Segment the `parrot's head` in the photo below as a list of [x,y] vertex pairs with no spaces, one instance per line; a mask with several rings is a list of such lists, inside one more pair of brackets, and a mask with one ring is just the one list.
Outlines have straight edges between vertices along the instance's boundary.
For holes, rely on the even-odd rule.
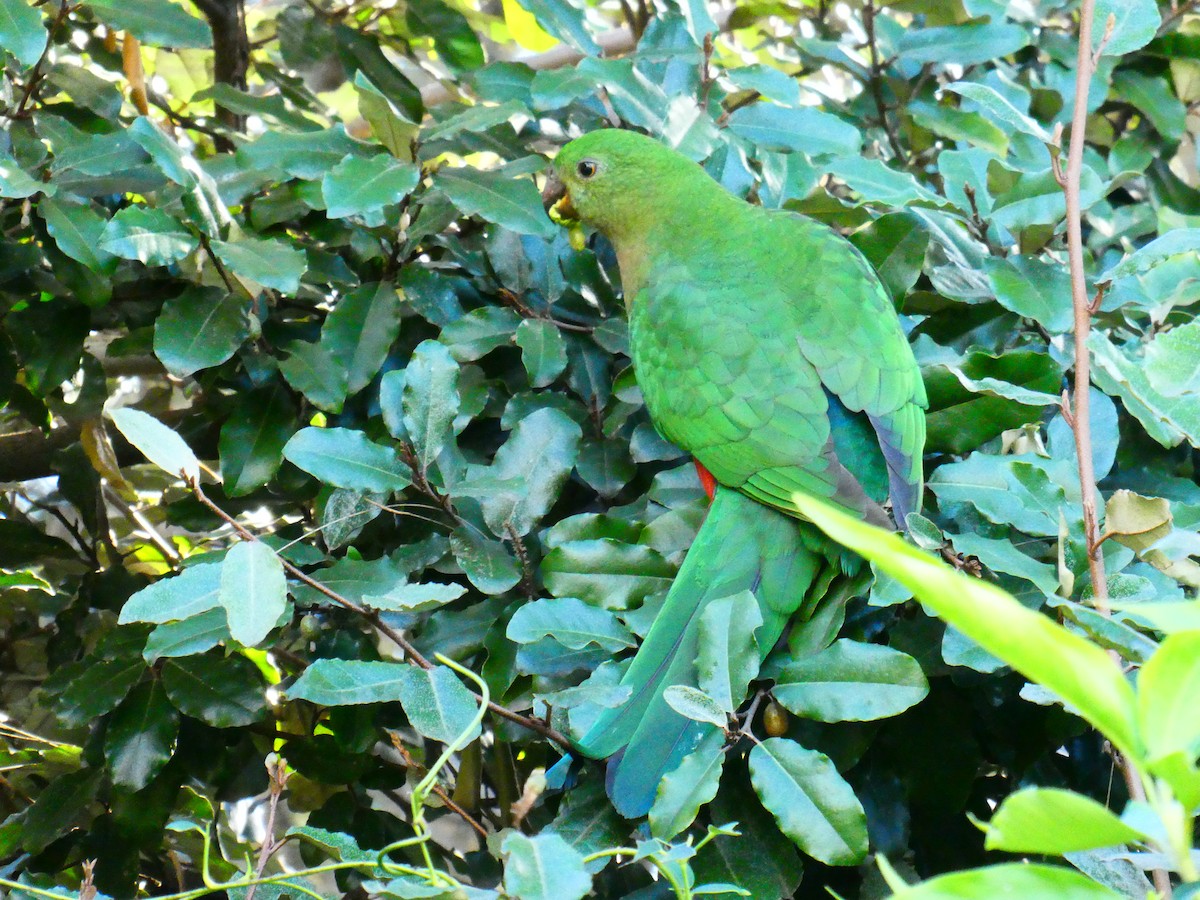
[[611,239],[636,236],[638,229],[651,226],[655,218],[670,214],[675,202],[692,188],[697,179],[721,190],[695,162],[651,138],[628,130],[606,129],[587,134],[565,145],[554,160],[552,172],[543,195],[547,205],[555,204],[562,218],[576,219],[603,232]]

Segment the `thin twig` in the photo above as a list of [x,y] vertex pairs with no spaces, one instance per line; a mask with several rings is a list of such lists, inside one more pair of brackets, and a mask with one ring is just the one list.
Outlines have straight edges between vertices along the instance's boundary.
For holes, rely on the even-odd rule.
[[290,773],[282,761],[273,756],[268,758],[267,766],[269,777],[269,789],[268,812],[263,840],[261,844],[254,878],[255,882],[248,889],[245,900],[254,900],[258,880],[262,880],[267,863],[281,845],[275,838],[275,825],[279,803]]
[[31,70],[22,95],[16,109],[10,117],[10,120],[25,117],[28,104],[34,99],[35,92],[42,80],[42,70],[50,52],[55,43],[55,38],[59,28],[72,8],[67,0],[61,0],[60,8],[50,27],[46,45],[38,59]]
[[506,523],[506,529],[508,536],[511,541],[522,571],[521,581],[523,591],[530,600],[537,600],[537,592],[527,550],[521,537],[511,523]]
[[230,293],[235,294],[239,293],[231,278],[212,248],[208,236],[201,231],[198,234],[201,245],[207,255]]
[[[488,838],[489,832],[461,806],[455,802],[441,785],[434,784],[431,789],[446,807],[459,816],[484,840]],[[389,732],[389,737],[393,746],[401,755],[409,768],[427,771],[427,767],[416,761],[394,732]]]
[[[288,574],[322,594],[340,606],[362,617],[378,631],[391,640],[403,651],[408,662],[427,670],[433,668],[433,664],[427,659],[401,634],[384,621],[378,611],[366,608],[342,596],[310,576],[280,556],[280,563]],[[568,752],[572,749],[570,742],[564,735],[537,719],[516,713],[490,700],[487,708],[493,713],[553,741]],[[189,485],[198,500],[224,522],[232,527],[240,539],[247,541],[255,541],[259,538],[223,510],[206,495],[196,480],[192,480]],[[473,694],[478,699],[483,699],[477,694]]]
[[[1088,344],[1091,327],[1092,303],[1088,295],[1084,265],[1080,189],[1087,120],[1089,87],[1096,60],[1091,49],[1095,0],[1082,0],[1080,9],[1075,94],[1066,169],[1063,173],[1054,153],[1056,177],[1060,176],[1066,200],[1068,251],[1074,321],[1075,367],[1070,422],[1075,439],[1089,571],[1093,588],[1093,606],[1103,615],[1111,615],[1096,503],[1097,487],[1094,468],[1090,416],[1090,357]],[[1115,755],[1131,799],[1145,803],[1146,795],[1140,775],[1126,758]],[[1170,876],[1164,869],[1155,869],[1152,873],[1155,888],[1164,899],[1172,896]],[[1114,659],[1120,664],[1120,655],[1113,651]],[[1055,137],[1062,131],[1056,128]]]
[[875,31],[875,20],[876,12],[874,0],[865,0],[863,8],[863,23],[866,34],[870,63],[870,71],[869,84],[880,121],[895,157],[903,164],[907,166],[908,158],[892,125],[882,91],[882,68],[880,63]]
[[116,506],[135,524],[144,532],[163,555],[166,560],[174,566],[181,562],[181,556],[175,547],[143,514],[128,503],[115,490],[107,487],[102,493],[106,500]]

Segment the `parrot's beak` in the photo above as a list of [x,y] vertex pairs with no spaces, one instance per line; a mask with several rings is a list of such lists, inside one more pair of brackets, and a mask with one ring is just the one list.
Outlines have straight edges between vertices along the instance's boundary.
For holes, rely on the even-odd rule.
[[547,178],[542,194],[543,205],[549,211],[553,210],[559,218],[566,220],[573,220],[579,218],[572,204],[566,186],[555,172],[551,172]]

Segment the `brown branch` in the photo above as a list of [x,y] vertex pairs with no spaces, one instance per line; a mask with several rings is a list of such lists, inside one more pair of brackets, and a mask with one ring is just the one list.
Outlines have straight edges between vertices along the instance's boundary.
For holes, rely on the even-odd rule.
[[521,567],[521,579],[522,589],[529,600],[537,600],[537,593],[527,550],[521,537],[510,523],[505,527]]
[[8,118],[13,119],[22,118],[28,115],[27,106],[34,98],[37,88],[43,79],[42,70],[53,46],[55,37],[59,28],[72,8],[68,0],[61,0],[60,7],[54,19],[49,28],[46,45],[30,72],[21,97],[15,110]]
[[247,892],[245,900],[253,900],[258,885],[257,881],[262,879],[267,863],[282,844],[275,839],[274,832],[279,802],[290,773],[283,762],[272,756],[268,758],[267,767],[269,775],[269,804],[264,837],[261,845],[254,878],[256,883],[252,883]]
[[[486,841],[489,835],[488,831],[460,805],[456,803],[442,787],[435,783],[431,789],[446,807],[459,816],[482,838]],[[428,772],[427,767],[417,762],[400,740],[398,735],[393,732],[389,732],[389,737],[394,748],[400,753],[408,767]]]
[[1084,268],[1080,189],[1087,116],[1088,89],[1093,69],[1091,39],[1094,0],[1083,0],[1080,16],[1076,79],[1077,83],[1066,166],[1064,191],[1066,196],[1068,251],[1074,317],[1075,369],[1072,403],[1073,428],[1077,452],[1088,560],[1097,610],[1106,615],[1110,613],[1103,557],[1098,548],[1099,529],[1089,410],[1090,362],[1088,343],[1091,327],[1090,301]]
[[[403,651],[408,662],[427,670],[433,668],[433,664],[426,658],[401,634],[384,621],[378,611],[360,605],[342,596],[307,574],[285,559],[279,558],[284,569],[289,575],[317,591],[337,604],[363,618],[379,632],[390,639]],[[490,700],[488,706],[489,711],[540,735],[552,741],[568,751],[572,750],[570,742],[564,735],[535,718],[518,714]],[[241,540],[256,542],[259,538],[221,508],[205,494],[198,481],[193,479],[188,484],[198,500],[221,520],[232,528]],[[478,699],[483,699],[480,695],[472,693]]]
[[882,68],[879,58],[875,30],[875,20],[876,12],[874,0],[865,0],[863,8],[863,23],[867,38],[867,45],[870,61],[870,71],[869,84],[880,121],[895,157],[903,164],[907,166],[908,158],[892,125],[882,91]]
[[[193,0],[209,23],[213,35],[214,79],[215,84],[225,84],[241,90],[246,90],[250,58],[250,48],[245,18],[244,0]],[[244,117],[216,103],[217,120],[233,131],[242,131],[245,125]],[[218,151],[232,151],[235,145],[227,136],[215,136],[214,141]]]
[[[1096,60],[1091,47],[1095,0],[1082,0],[1080,9],[1075,94],[1066,169],[1062,172],[1056,154],[1052,153],[1056,178],[1060,176],[1066,200],[1068,251],[1074,321],[1075,367],[1070,422],[1075,439],[1089,571],[1094,593],[1093,606],[1103,615],[1111,615],[1096,503],[1097,487],[1094,468],[1090,417],[1090,353],[1088,344],[1091,327],[1092,303],[1088,295],[1084,265],[1082,231],[1081,180],[1088,108],[1088,92]],[[1146,796],[1140,775],[1129,761],[1119,754],[1115,756],[1131,799],[1144,803]],[[1170,876],[1164,869],[1155,869],[1152,873],[1156,889],[1164,899],[1172,896]],[[1112,651],[1115,660],[1120,663],[1119,653]],[[1056,128],[1055,138],[1062,133]]]

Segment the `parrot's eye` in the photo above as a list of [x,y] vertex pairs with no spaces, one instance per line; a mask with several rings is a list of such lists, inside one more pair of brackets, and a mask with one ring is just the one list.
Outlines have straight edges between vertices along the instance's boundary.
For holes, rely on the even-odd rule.
[[577,172],[580,177],[586,179],[590,179],[598,172],[599,168],[598,164],[594,161],[590,160],[583,160],[577,164]]

